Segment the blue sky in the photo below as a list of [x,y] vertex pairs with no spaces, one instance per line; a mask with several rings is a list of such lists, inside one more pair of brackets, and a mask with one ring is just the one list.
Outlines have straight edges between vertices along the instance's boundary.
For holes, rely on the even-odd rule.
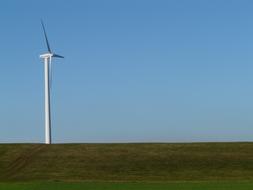
[[1,54],[0,85],[1,90],[0,125],[0,142],[44,142],[44,102],[43,65],[38,55],[45,52],[46,47],[39,19],[44,19],[52,49],[57,53],[63,54],[67,59],[54,61],[53,70],[52,108],[53,114],[52,124],[53,142],[138,142],[142,141],[161,142],[224,141],[253,141],[253,2],[244,0],[143,0],[124,0],[50,1],[28,1],[9,0],[0,2],[0,50]]

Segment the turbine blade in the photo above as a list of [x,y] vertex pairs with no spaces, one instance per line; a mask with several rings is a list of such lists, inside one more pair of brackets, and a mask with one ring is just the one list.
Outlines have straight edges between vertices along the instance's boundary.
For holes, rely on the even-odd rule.
[[53,57],[59,58],[63,58],[65,57],[57,54],[53,54],[52,58]]
[[49,43],[46,32],[44,24],[42,20],[41,21],[41,22],[44,34],[47,46],[48,51],[51,53],[51,51]]

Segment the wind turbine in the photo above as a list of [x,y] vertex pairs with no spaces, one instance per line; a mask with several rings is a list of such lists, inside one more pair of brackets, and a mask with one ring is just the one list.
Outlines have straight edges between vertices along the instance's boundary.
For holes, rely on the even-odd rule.
[[43,30],[46,43],[47,47],[47,53],[45,53],[39,56],[44,60],[44,74],[45,80],[44,78],[45,88],[45,144],[51,144],[51,121],[50,102],[50,95],[52,76],[52,68],[51,66],[52,62],[52,58],[64,58],[63,56],[53,53],[51,50],[47,36],[44,24],[42,20],[41,21],[41,22]]

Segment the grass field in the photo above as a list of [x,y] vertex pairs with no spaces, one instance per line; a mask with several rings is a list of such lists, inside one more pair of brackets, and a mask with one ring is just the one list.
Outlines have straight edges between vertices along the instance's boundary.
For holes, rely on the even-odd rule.
[[[0,189],[8,190],[17,189],[25,190],[36,189],[92,189],[96,190],[105,189],[111,190],[118,189],[136,189],[140,190],[145,189],[187,189],[218,189],[253,189],[253,143],[209,143],[147,144],[57,144],[53,145],[33,144],[0,144]],[[85,181],[94,181],[92,182],[83,182]]]
[[0,184],[0,189],[3,190],[70,190],[68,189],[75,190],[248,190],[253,189],[253,182],[194,182],[169,183],[119,183],[105,182],[107,183],[96,182],[90,183],[92,182],[80,183],[82,182],[70,183],[65,182],[49,183],[50,182],[44,183],[40,183],[22,183]]

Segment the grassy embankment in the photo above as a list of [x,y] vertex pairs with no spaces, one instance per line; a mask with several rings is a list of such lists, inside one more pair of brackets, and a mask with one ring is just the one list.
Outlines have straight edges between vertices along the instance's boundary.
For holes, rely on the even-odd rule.
[[221,180],[253,180],[253,143],[194,143],[190,144],[64,144],[47,146],[42,144],[14,144],[8,145],[4,144],[0,145],[0,182],[9,181],[92,181],[167,181],[198,181]]

